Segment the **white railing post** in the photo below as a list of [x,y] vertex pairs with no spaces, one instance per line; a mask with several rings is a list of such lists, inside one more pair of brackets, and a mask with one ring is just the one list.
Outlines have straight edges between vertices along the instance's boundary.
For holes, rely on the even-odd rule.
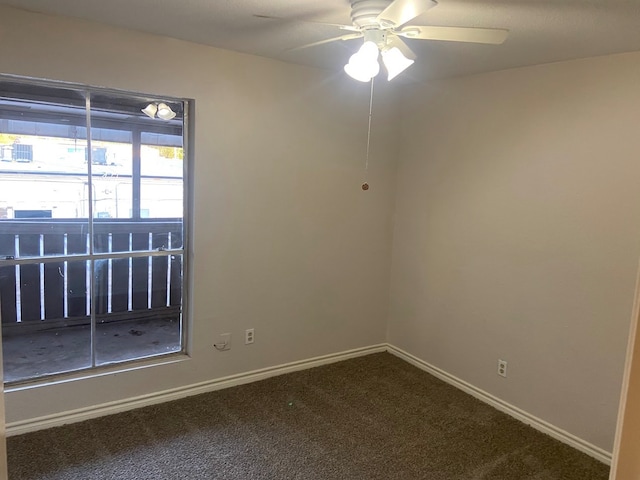
[[[15,269],[15,275],[16,297],[16,322],[19,323],[22,321],[21,303],[21,275],[20,266],[16,264]],[[14,251],[15,253],[14,258],[19,258],[20,252],[20,247],[19,234],[16,234],[14,238]]]

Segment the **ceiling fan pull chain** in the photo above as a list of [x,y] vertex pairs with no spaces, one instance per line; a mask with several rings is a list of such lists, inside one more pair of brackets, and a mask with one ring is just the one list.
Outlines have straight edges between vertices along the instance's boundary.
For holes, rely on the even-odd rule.
[[365,172],[365,181],[362,185],[362,189],[366,191],[370,188],[367,182],[370,151],[371,130],[372,120],[372,113],[374,90],[374,84],[375,76],[371,80],[370,101],[369,110],[368,123],[367,144],[366,149]]

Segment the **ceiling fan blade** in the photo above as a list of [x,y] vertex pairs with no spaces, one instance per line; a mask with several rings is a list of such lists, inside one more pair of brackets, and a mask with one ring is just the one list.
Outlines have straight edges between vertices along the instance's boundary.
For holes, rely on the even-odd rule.
[[330,43],[338,41],[346,41],[363,37],[363,33],[352,33],[354,34],[349,34],[319,41],[288,49],[288,51],[294,51],[321,45]]
[[389,6],[378,15],[377,20],[380,24],[385,25],[398,27],[408,22],[417,17],[438,4],[435,0],[394,0]]
[[509,31],[505,29],[496,29],[465,27],[425,26],[408,26],[395,33],[406,38],[412,39],[433,40],[463,42],[487,44],[502,44],[507,38]]
[[255,14],[253,16],[256,18],[271,20],[285,21],[290,22],[302,23],[315,25],[336,27],[342,30],[358,32],[360,29],[352,25],[347,25],[331,23],[323,22],[318,22],[303,20],[288,18],[265,15]]

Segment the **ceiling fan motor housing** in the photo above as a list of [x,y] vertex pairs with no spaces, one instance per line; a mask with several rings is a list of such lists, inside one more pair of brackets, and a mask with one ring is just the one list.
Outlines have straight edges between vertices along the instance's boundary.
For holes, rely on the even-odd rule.
[[383,49],[387,44],[388,35],[387,31],[383,30],[379,28],[373,28],[369,29],[365,29],[363,32],[364,40],[366,42],[372,42],[377,45],[379,49]]
[[[351,18],[354,25],[361,28],[373,28],[382,26],[377,21],[378,15],[388,7],[392,0],[352,0],[351,5]],[[389,27],[393,25],[385,26],[382,27]]]

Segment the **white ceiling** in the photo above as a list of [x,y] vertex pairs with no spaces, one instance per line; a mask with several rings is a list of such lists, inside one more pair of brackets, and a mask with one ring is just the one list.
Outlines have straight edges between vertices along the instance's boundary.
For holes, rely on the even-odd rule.
[[[402,74],[405,80],[423,80],[492,71],[521,66],[615,53],[640,50],[640,0],[439,0],[439,5],[414,20],[412,24],[507,28],[511,33],[503,45],[485,45],[430,41],[406,40],[418,57],[415,65]],[[334,28],[299,22],[295,20],[318,21],[351,24],[349,0],[28,0],[0,0],[0,3],[34,11],[77,17],[103,23],[287,61],[327,68],[339,71],[362,41],[341,42],[293,51],[287,49],[345,33]],[[255,14],[283,17],[279,20],[256,18]]]

